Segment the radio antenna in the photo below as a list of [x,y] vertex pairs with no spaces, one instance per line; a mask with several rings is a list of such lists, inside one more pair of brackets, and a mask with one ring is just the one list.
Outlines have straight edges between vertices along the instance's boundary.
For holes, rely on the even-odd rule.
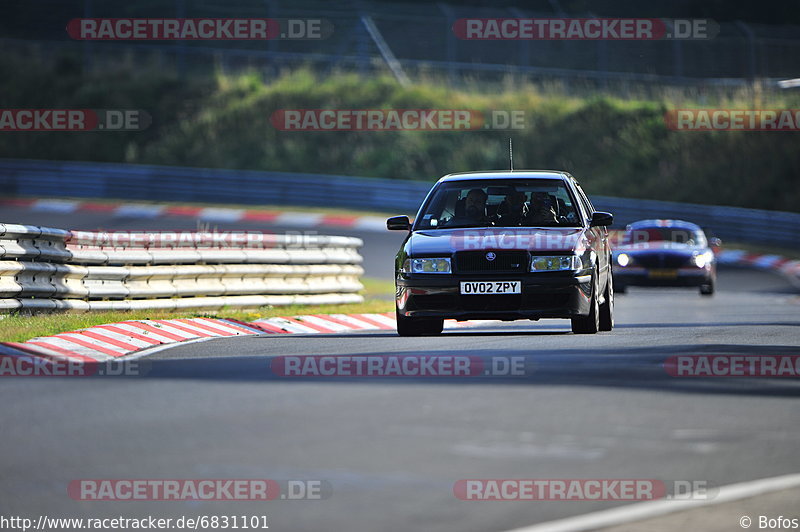
[[509,138],[509,148],[510,166],[510,170],[512,173],[514,169],[513,164],[513,149],[512,140],[513,139]]

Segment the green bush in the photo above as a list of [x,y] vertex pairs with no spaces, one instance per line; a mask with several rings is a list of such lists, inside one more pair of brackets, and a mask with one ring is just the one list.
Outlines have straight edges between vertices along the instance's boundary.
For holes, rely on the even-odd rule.
[[[444,174],[458,171],[508,168],[508,137],[514,140],[515,167],[563,169],[577,176],[590,194],[800,211],[800,133],[754,132],[677,132],[666,129],[662,116],[672,105],[666,101],[625,101],[605,96],[581,100],[556,94],[542,94],[520,85],[495,92],[455,90],[431,81],[403,89],[389,76],[362,77],[335,73],[321,78],[302,68],[266,83],[257,73],[186,81],[157,71],[143,73],[122,69],[99,76],[81,74],[79,64],[65,60],[49,68],[21,68],[20,59],[0,59],[1,85],[6,107],[145,108],[153,117],[152,127],[139,133],[4,133],[0,139],[0,157],[84,160],[352,175],[432,181]],[[514,131],[486,131],[283,132],[268,122],[275,110],[299,108],[408,108],[425,109],[524,110],[527,128]]]

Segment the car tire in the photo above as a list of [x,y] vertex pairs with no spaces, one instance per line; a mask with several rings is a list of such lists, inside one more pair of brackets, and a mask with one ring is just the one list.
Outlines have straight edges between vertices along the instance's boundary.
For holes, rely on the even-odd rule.
[[439,318],[411,318],[403,316],[396,309],[396,319],[398,335],[404,337],[411,336],[409,337],[441,334],[443,327],[443,319]]
[[706,296],[710,296],[714,294],[715,290],[715,286],[716,282],[714,278],[710,278],[708,283],[701,285],[699,289],[700,294]]
[[623,294],[627,293],[627,286],[623,284],[619,283],[615,288],[615,293],[618,294]]
[[605,301],[599,308],[599,331],[612,331],[614,324],[614,319],[613,315],[614,305],[614,294],[613,277],[609,271],[607,284],[604,297]]
[[594,334],[599,331],[600,323],[600,312],[598,300],[598,281],[597,274],[594,274],[592,282],[592,291],[590,299],[590,311],[588,315],[579,317],[571,318],[571,326],[573,334]]

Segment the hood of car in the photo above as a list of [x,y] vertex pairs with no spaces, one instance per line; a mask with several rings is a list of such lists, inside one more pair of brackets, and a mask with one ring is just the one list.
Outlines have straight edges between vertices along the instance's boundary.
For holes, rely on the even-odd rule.
[[589,246],[585,229],[574,227],[530,228],[490,228],[458,228],[414,231],[410,237],[409,248],[411,255],[416,257],[441,255],[448,256],[459,251],[502,250],[527,250],[533,252],[576,252],[581,253]]

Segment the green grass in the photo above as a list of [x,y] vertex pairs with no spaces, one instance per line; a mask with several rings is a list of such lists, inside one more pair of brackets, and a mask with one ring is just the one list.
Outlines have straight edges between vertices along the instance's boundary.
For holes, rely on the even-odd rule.
[[335,305],[315,305],[311,306],[297,305],[274,307],[266,307],[255,310],[224,309],[212,312],[208,311],[196,312],[188,311],[125,311],[91,312],[79,314],[55,313],[28,315],[14,313],[0,317],[0,341],[9,342],[23,342],[35,337],[52,335],[98,325],[129,320],[188,318],[195,317],[211,317],[236,319],[247,322],[263,318],[309,314],[320,314],[381,313],[394,311],[393,295],[394,291],[394,282],[362,277],[361,281],[365,288],[362,293],[366,299],[363,303]]
[[361,282],[364,286],[363,296],[368,299],[373,298],[390,299],[394,298],[395,290],[394,280],[385,280],[365,277],[360,279]]

